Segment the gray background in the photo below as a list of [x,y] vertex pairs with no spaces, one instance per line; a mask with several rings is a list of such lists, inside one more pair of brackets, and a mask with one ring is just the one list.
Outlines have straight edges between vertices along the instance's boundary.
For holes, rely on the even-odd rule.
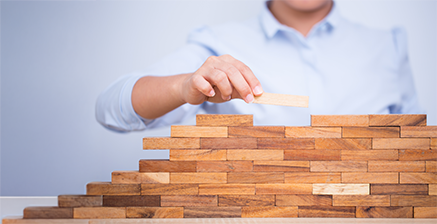
[[[84,194],[86,183],[93,181],[109,181],[113,170],[137,170],[139,158],[168,158],[168,151],[143,151],[141,144],[144,136],[169,136],[169,128],[160,129],[138,133],[120,134],[107,131],[95,121],[94,111],[95,101],[99,93],[121,75],[142,69],[183,45],[189,32],[200,25],[212,25],[229,21],[241,20],[258,15],[263,1],[200,1],[147,1],[2,1],[1,6],[1,174],[0,196],[55,196],[61,194]],[[389,28],[395,25],[403,25],[408,31],[410,57],[420,102],[428,115],[428,125],[437,125],[437,44],[437,1],[337,1],[341,14],[348,19],[376,28]]]

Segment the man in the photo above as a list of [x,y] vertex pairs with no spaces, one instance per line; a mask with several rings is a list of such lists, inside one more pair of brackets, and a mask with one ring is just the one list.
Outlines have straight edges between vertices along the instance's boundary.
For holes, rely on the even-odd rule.
[[[254,122],[267,125],[309,125],[309,114],[361,114],[384,113],[416,113],[420,112],[408,60],[406,45],[406,35],[402,29],[395,29],[388,31],[374,30],[349,22],[341,17],[332,0],[274,0],[268,3],[259,17],[242,23],[227,24],[210,28],[206,27],[194,31],[190,36],[187,45],[142,74],[132,74],[122,77],[101,94],[98,100],[96,110],[97,120],[106,127],[120,131],[131,131],[178,123],[200,112],[215,113],[254,114]],[[310,96],[310,105],[307,109],[250,104],[255,97],[265,92]]]

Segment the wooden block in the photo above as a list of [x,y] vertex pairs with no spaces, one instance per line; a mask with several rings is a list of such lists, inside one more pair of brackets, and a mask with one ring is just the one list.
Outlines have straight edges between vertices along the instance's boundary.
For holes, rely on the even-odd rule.
[[200,184],[199,187],[199,195],[223,195],[234,194],[243,195],[247,194],[250,195],[254,195],[255,193],[255,184]]
[[161,206],[166,207],[177,207],[181,206],[185,207],[212,206],[217,206],[218,204],[217,196],[211,195],[201,195],[183,196],[179,195],[175,196],[170,196],[164,195],[162,196],[161,197]]
[[224,172],[220,173],[214,173],[210,172],[212,173],[171,173],[170,176],[170,183],[174,184],[183,183],[227,183],[227,173]]
[[426,161],[426,172],[437,172],[437,161]]
[[255,96],[254,99],[253,103],[260,104],[278,105],[281,106],[299,107],[303,107],[307,108],[309,104],[309,97],[307,96],[292,95],[284,94],[267,93],[263,93],[263,94],[259,96]]
[[432,160],[437,160],[437,150],[399,150],[399,160],[411,160],[415,161]]
[[298,207],[288,207],[258,206],[254,207],[246,206],[242,208],[242,213],[241,217],[244,218],[265,218],[269,217],[274,218],[297,218],[298,216]]
[[65,207],[69,208],[74,207],[97,207],[102,206],[102,196],[100,195],[59,195],[58,198],[58,207],[62,208]]
[[237,138],[246,137],[285,137],[285,131],[284,126],[254,126],[252,127],[229,127],[228,132],[230,138],[233,137],[239,137]]
[[432,137],[436,138],[437,136],[437,126],[402,126],[401,129],[401,137]]
[[284,160],[303,161],[331,161],[340,160],[341,158],[341,150],[336,150],[332,149],[326,150],[318,149],[316,150],[284,150]]
[[196,162],[194,161],[180,161],[158,160],[140,160],[139,163],[139,172],[196,172]]
[[284,174],[284,182],[287,183],[341,183],[341,174],[339,173],[321,173],[301,172],[287,172],[285,173]]
[[371,149],[372,145],[372,140],[369,138],[354,138],[350,139],[340,138],[316,138],[315,141],[315,149],[335,149],[352,150],[356,150]]
[[273,195],[219,195],[218,198],[219,202],[219,206],[274,206],[275,204],[275,196]]
[[240,218],[241,216],[241,207],[185,207],[184,210],[184,218]]
[[288,172],[304,171],[309,172],[309,161],[254,161],[253,163],[254,167],[254,171],[290,171]]
[[151,173],[143,173],[136,171],[116,171],[112,172],[112,183],[115,184],[132,184],[151,183],[169,183],[169,173],[167,172]]
[[437,218],[437,208],[435,207],[414,207],[414,218]]
[[400,206],[429,207],[437,207],[437,196],[421,195],[391,195],[391,206]]
[[342,137],[345,138],[375,138],[373,137],[380,138],[396,138],[400,137],[400,128],[398,127],[343,127],[342,130]]
[[369,116],[367,115],[311,115],[311,126],[338,126],[336,127],[343,126],[369,126]]
[[390,196],[388,195],[333,195],[333,206],[390,206]]
[[183,207],[127,207],[126,210],[126,218],[184,218],[184,211]]
[[156,137],[154,138],[143,138],[143,149],[173,149],[192,148],[190,149],[200,148],[200,138],[193,138],[195,137],[187,138],[176,138],[160,137]]
[[315,145],[314,140],[313,138],[303,138],[299,139],[291,138],[259,138],[258,141],[258,148],[265,149],[314,149]]
[[313,172],[367,172],[367,162],[363,161],[311,161],[310,164],[310,171]]
[[103,206],[110,207],[125,207],[142,206],[155,207],[160,206],[160,196],[156,195],[146,195],[136,196],[138,195],[132,196],[114,196],[106,195],[104,196],[103,197]]
[[268,194],[312,194],[312,184],[256,184],[256,193],[257,195]]
[[258,148],[257,145],[257,139],[255,138],[202,138],[201,141],[201,148],[204,149],[254,149]]
[[73,215],[75,219],[122,219],[126,218],[126,208],[124,207],[80,207],[78,208],[74,208],[73,211]]
[[433,149],[437,149],[437,138],[431,138],[430,141],[430,148]]
[[251,161],[198,161],[197,164],[197,172],[244,172],[253,171],[253,162]]
[[171,161],[204,161],[209,160],[207,161],[214,160],[226,160],[226,150],[224,149],[207,149],[205,150],[170,150],[169,155]]
[[425,162],[423,161],[368,161],[368,171],[371,172],[424,172],[425,170]]
[[192,126],[178,125],[175,125],[171,126],[171,137],[228,137],[228,127],[212,127]]
[[396,172],[390,172],[374,173],[376,172],[371,173],[363,172],[357,173],[353,172],[355,173],[342,173],[342,183],[392,183],[394,184],[399,183],[398,177],[398,173]]
[[358,206],[356,209],[356,217],[359,218],[413,218],[413,208],[411,207],[380,207]]
[[330,195],[293,195],[288,194],[284,195],[276,195],[276,206],[331,206],[332,204],[332,196]]
[[401,172],[400,175],[400,183],[415,183],[422,184],[420,183],[427,184],[433,183],[436,184],[437,182],[437,173],[405,173]]
[[298,209],[298,216],[301,217],[308,217],[306,218],[318,217],[335,218],[333,217],[340,218],[355,218],[355,207],[351,206],[299,206]]
[[23,212],[23,219],[72,219],[73,217],[73,209],[71,208],[64,208],[54,207],[43,206],[39,207],[26,207]]
[[298,138],[341,138],[342,132],[342,131],[341,127],[309,127],[303,126],[305,127],[285,127],[285,137]]
[[197,114],[196,117],[196,125],[199,126],[253,126],[253,115],[235,115],[213,114]]
[[379,160],[398,160],[398,150],[394,149],[390,149],[392,150],[341,150],[341,160],[345,161],[348,160],[360,161]]
[[284,150],[275,150],[269,149],[265,150],[257,149],[242,149],[240,150],[227,150],[227,160],[277,160],[282,161],[284,158]]
[[369,195],[369,184],[313,184],[313,194],[316,195],[365,195]]
[[87,184],[87,195],[140,195],[140,184],[112,184],[109,182],[92,182]]
[[369,115],[369,126],[426,126],[427,122],[426,121],[426,114],[417,114],[413,115],[411,114],[407,115],[399,114],[391,114],[387,115]]
[[429,184],[429,188],[428,186],[429,189],[428,194],[431,195],[437,195],[437,184]]
[[428,193],[428,186],[425,184],[371,184],[371,190],[370,190],[372,195],[427,195]]
[[197,184],[141,184],[141,195],[197,195],[199,191],[199,188]]
[[284,183],[284,173],[282,172],[234,172],[232,173],[228,173],[228,183],[246,183],[250,184],[261,183]]
[[372,145],[373,149],[429,149],[430,147],[430,143],[429,138],[373,138],[373,143]]

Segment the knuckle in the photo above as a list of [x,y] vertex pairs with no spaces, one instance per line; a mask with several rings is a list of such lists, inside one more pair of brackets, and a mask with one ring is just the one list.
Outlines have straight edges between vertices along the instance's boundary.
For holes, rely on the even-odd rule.
[[217,57],[215,56],[211,56],[206,59],[206,63],[215,63],[213,62],[217,61]]

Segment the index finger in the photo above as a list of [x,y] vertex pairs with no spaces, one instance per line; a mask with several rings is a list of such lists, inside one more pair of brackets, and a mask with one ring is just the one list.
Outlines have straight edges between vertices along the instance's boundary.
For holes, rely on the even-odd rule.
[[225,55],[224,54],[223,59],[224,60],[231,64],[238,69],[243,76],[246,81],[249,85],[254,95],[257,96],[262,95],[263,91],[261,84],[252,71],[249,67],[242,62],[236,59],[229,55]]

